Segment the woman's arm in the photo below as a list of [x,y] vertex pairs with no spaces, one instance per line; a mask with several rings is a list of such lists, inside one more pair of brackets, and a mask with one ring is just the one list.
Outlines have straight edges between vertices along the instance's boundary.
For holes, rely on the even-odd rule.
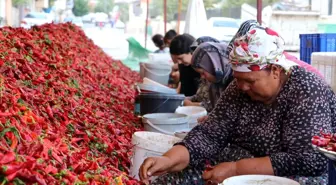
[[280,176],[289,176],[293,175],[306,176],[318,176],[322,174],[326,171],[327,161],[321,154],[313,149],[311,145],[311,137],[319,134],[320,130],[331,131],[333,120],[333,114],[330,108],[335,106],[335,95],[327,87],[315,82],[308,82],[315,84],[312,86],[308,85],[311,90],[304,91],[300,90],[292,93],[293,97],[286,97],[290,99],[296,98],[300,100],[294,105],[289,105],[290,107],[286,117],[284,117],[282,129],[282,143],[280,145],[282,152],[270,154],[270,158],[273,169],[275,175]]
[[193,102],[189,99],[186,98],[184,101],[184,106],[201,106],[201,103],[199,102]]
[[230,87],[222,95],[215,108],[210,114],[207,120],[201,125],[196,126],[192,129],[181,143],[178,143],[178,145],[182,145],[186,147],[190,154],[190,165],[195,165],[207,159],[210,159],[219,153],[222,149],[226,147],[235,128],[235,122],[238,114],[237,111],[239,111],[240,104],[236,104],[240,94],[234,86]]
[[179,94],[181,91],[181,82],[179,82],[177,88],[176,87],[176,92]]
[[257,174],[270,175],[274,175],[274,173],[271,162],[269,157],[261,157],[263,158],[259,158],[243,159],[236,162],[236,175],[242,175]]

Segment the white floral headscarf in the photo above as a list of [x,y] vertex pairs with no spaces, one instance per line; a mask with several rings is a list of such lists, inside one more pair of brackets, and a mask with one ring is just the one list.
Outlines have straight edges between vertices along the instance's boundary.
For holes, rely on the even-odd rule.
[[291,61],[287,60],[283,53],[284,51],[284,43],[281,37],[274,31],[269,28],[265,28],[258,26],[251,30],[245,35],[235,40],[233,49],[230,53],[230,61],[232,65],[232,70],[240,72],[245,72],[258,71],[263,69],[270,64],[274,64],[278,65],[282,67],[288,72],[292,67],[298,65]]

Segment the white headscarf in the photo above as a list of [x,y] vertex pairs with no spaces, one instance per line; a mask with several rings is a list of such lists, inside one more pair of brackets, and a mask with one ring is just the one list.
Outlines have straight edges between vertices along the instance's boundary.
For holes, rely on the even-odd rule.
[[245,36],[240,37],[235,40],[233,49],[230,53],[230,61],[232,65],[232,70],[240,72],[245,72],[258,71],[264,69],[267,65],[271,64],[275,64],[281,66],[287,71],[292,67],[297,65],[296,63],[291,61],[287,60],[284,54],[284,43],[281,37],[274,31],[269,28],[265,28],[258,26],[248,32]]

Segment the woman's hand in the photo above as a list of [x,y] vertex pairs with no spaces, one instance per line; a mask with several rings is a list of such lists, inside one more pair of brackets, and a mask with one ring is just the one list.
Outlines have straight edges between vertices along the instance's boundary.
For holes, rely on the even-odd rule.
[[150,157],[145,160],[141,166],[139,170],[139,176],[142,182],[147,183],[148,183],[150,177],[153,176],[159,176],[166,173],[181,171],[187,167],[189,163],[190,158],[189,160],[190,155],[188,149],[185,147],[181,145],[177,145],[173,147],[168,151],[161,157]]
[[201,103],[197,102],[192,102],[191,100],[187,99],[185,99],[184,102],[184,106],[201,106]]
[[190,100],[186,98],[184,101],[184,106],[192,106],[193,104],[194,103]]
[[208,116],[204,116],[202,117],[201,117],[197,119],[198,123],[203,123],[207,120]]
[[163,156],[161,157],[153,157],[147,158],[141,166],[139,170],[139,176],[141,181],[147,184],[149,183],[149,178],[152,176],[159,176],[163,174],[168,173],[173,164],[173,162],[169,157]]
[[230,177],[238,175],[237,174],[237,169],[236,162],[224,162],[226,163],[221,163],[213,168],[207,171],[207,169],[203,174],[203,178],[207,183],[205,184],[209,185],[222,183],[224,180]]

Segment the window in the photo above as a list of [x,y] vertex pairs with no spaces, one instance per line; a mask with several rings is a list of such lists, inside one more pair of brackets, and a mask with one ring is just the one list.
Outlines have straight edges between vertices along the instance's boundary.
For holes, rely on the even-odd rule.
[[226,27],[235,28],[239,28],[239,24],[238,26],[237,22],[231,21],[215,20],[213,23],[213,27]]
[[25,18],[29,18],[42,19],[47,19],[47,16],[43,14],[39,13],[30,13],[26,15]]

